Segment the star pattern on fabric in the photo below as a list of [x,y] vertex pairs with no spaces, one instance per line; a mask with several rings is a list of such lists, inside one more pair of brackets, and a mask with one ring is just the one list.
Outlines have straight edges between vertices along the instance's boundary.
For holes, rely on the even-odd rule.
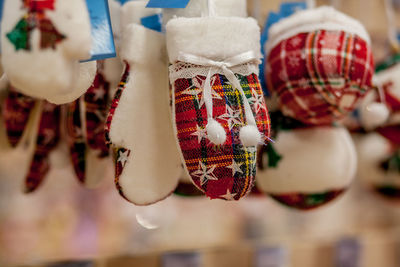
[[252,97],[248,99],[251,105],[254,106],[256,113],[259,113],[260,110],[266,110],[266,106],[264,105],[264,101],[263,96],[258,94],[252,88]]
[[301,38],[300,38],[297,36],[295,37],[290,40],[290,44],[295,47],[297,47],[301,42]]
[[226,113],[218,117],[219,119],[224,120],[228,122],[229,129],[232,130],[232,128],[236,125],[242,125],[242,121],[240,119],[240,111],[238,110],[233,110],[228,104],[226,107]]
[[191,135],[197,136],[198,140],[198,144],[199,143],[201,142],[203,138],[207,138],[207,136],[206,129],[201,127],[198,124],[197,126],[197,130],[193,133]]
[[237,173],[243,174],[243,172],[240,167],[244,164],[243,163],[241,164],[236,163],[236,162],[237,161],[233,160],[231,165],[225,167],[230,169],[232,170],[232,174],[233,176]]
[[201,162],[200,162],[198,170],[192,173],[192,175],[199,178],[200,180],[201,186],[203,186],[207,181],[212,180],[218,180],[218,178],[214,175],[213,171],[214,172],[217,166],[218,165],[214,165],[209,168],[207,168],[207,166]]
[[95,101],[104,99],[104,97],[106,93],[106,91],[101,87],[100,87],[95,90],[94,91],[93,95]]
[[227,191],[225,195],[221,195],[220,198],[227,200],[234,200],[234,197],[238,194],[236,193],[232,194],[228,188]]
[[202,96],[203,90],[199,88],[197,88],[189,87],[189,88],[183,91],[182,94],[191,95],[195,97],[198,103],[200,109],[205,103],[204,100]]
[[125,150],[127,151],[119,151],[118,160],[118,161],[122,166],[123,167],[125,166],[128,160],[129,156],[129,150]]

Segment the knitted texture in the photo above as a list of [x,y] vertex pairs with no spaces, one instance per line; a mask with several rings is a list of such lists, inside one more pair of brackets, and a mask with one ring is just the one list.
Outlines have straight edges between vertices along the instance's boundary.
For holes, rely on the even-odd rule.
[[[195,185],[211,199],[239,200],[250,192],[253,186],[256,170],[256,147],[244,147],[239,138],[239,131],[245,124],[243,99],[238,89],[234,89],[223,74],[214,74],[211,79],[213,104],[213,116],[223,127],[227,135],[227,139],[223,145],[215,146],[207,139],[207,132],[205,128],[207,124],[207,114],[203,97],[203,87],[206,77],[201,75],[197,75],[190,79],[186,78],[176,79],[173,84],[174,92],[174,108],[177,136],[186,167]],[[264,102],[263,96],[257,74],[251,74],[247,76],[236,74],[250,104],[257,123],[258,130],[264,135],[264,142],[270,134],[270,122],[268,112]]]
[[271,50],[267,58],[266,71],[266,77],[268,84],[268,88],[278,95],[280,107],[283,113],[307,124],[318,125],[328,125],[342,118],[354,110],[359,100],[372,86],[372,79],[374,72],[374,63],[371,49],[366,41],[356,35],[340,31],[317,30],[312,32],[300,33],[282,41]]

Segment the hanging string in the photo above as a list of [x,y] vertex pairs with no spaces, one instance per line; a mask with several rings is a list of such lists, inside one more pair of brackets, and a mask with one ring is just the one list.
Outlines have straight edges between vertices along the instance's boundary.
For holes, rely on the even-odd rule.
[[208,2],[208,16],[210,17],[214,17],[216,16],[215,9],[215,4],[214,0],[207,0]]
[[316,5],[316,1],[314,0],[306,0],[307,8],[312,9],[313,7],[314,9]]
[[388,35],[390,44],[394,52],[396,53],[400,52],[400,45],[397,36],[397,30],[395,18],[394,8],[392,0],[385,0],[384,5],[385,3],[385,9],[387,18],[388,26]]

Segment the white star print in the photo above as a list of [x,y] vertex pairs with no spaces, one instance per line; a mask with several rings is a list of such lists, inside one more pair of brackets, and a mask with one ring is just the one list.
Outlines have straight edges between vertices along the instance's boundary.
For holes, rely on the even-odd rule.
[[240,111],[238,110],[234,110],[230,107],[227,104],[226,109],[226,113],[218,117],[219,119],[226,120],[228,123],[230,131],[236,124],[237,124],[241,125],[242,123],[240,120]]
[[242,170],[239,168],[244,164],[238,164],[234,161],[236,160],[233,160],[231,165],[227,166],[226,168],[232,169],[232,175],[234,175],[239,172],[239,173],[243,174]]
[[201,179],[200,180],[201,185],[203,185],[209,180],[218,180],[218,179],[213,173],[216,167],[216,165],[214,165],[210,168],[208,170],[207,166],[200,162],[198,170],[192,173],[192,175],[197,177]]
[[190,95],[195,96],[200,108],[205,104],[204,100],[201,94],[202,94],[203,90],[198,88],[197,89],[195,88],[189,87],[189,88],[183,91],[182,94]]
[[232,194],[228,188],[227,191],[225,195],[221,195],[220,197],[226,200],[234,200],[234,197],[238,194],[236,193]]
[[264,100],[262,95],[257,94],[257,92],[254,92],[252,89],[252,97],[248,99],[251,105],[253,105],[255,108],[256,113],[260,113],[258,112],[262,109],[266,110],[266,108],[263,101]]
[[300,37],[297,36],[291,40],[290,43],[292,46],[296,47],[300,44],[301,40]]
[[289,62],[288,63],[291,67],[295,67],[299,66],[300,58],[299,58],[294,54],[290,54],[288,57]]
[[119,151],[118,163],[119,161],[123,167],[124,167],[126,163],[128,160],[129,155],[128,157],[129,152],[127,149],[125,152]]
[[43,130],[44,139],[43,142],[45,145],[49,144],[51,142],[55,135],[55,133],[53,129],[51,129],[47,128]]
[[206,129],[205,128],[201,128],[198,124],[197,126],[197,130],[193,133],[190,135],[194,135],[198,137],[198,141],[199,143],[203,140],[202,139],[207,137]]
[[105,95],[106,91],[101,87],[100,88],[96,88],[98,89],[94,91],[94,99],[95,101],[101,99],[103,99]]

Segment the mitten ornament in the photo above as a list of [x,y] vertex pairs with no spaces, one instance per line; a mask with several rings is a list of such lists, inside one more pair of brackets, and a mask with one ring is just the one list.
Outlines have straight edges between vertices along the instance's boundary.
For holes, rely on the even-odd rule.
[[116,155],[116,185],[121,195],[127,200],[137,205],[148,205],[164,199],[172,194],[177,185],[181,169],[181,162],[174,137],[171,121],[168,79],[168,71],[165,47],[165,38],[162,34],[146,28],[136,23],[144,16],[148,16],[150,11],[154,13],[159,10],[145,9],[146,1],[127,2],[122,8],[122,19],[123,34],[120,52],[120,57],[124,61],[125,69],[118,89],[115,95],[107,121],[107,138],[114,148]]
[[198,189],[192,182],[191,176],[187,173],[183,166],[182,167],[182,171],[179,179],[179,183],[174,192],[174,194],[179,196],[186,197],[193,197],[204,196],[203,192]]
[[30,97],[23,95],[15,90],[12,86],[9,86],[8,93],[3,109],[3,119],[9,142],[12,147],[16,147],[24,140],[28,141],[29,146],[28,153],[32,154],[28,163],[28,169],[25,177],[24,192],[29,193],[35,191],[41,185],[47,174],[50,168],[49,159],[49,154],[54,150],[58,143],[60,136],[60,107],[45,101],[36,100]]
[[330,7],[321,7],[314,9],[300,11],[272,26],[269,31],[269,39],[266,45],[266,79],[270,90],[278,96],[279,104],[284,115],[294,118],[306,124],[315,125],[328,125],[344,117],[355,109],[358,102],[372,86],[372,80],[374,69],[374,65],[369,36],[363,26],[357,21],[341,13]]
[[[361,122],[365,129],[370,131],[365,134],[358,137],[357,147],[359,160],[358,177],[369,187],[379,194],[387,199],[394,200],[400,200],[400,116],[399,118],[400,110],[400,64],[399,55],[395,55],[386,61],[378,66],[375,78],[376,85],[381,90],[373,91],[365,98],[360,107],[360,112]],[[389,115],[375,124],[371,120],[377,112],[372,107],[377,105],[381,106],[383,111]]]
[[76,176],[81,183],[90,188],[97,186],[103,179],[109,158],[109,150],[106,144],[104,131],[109,104],[109,97],[110,85],[103,75],[104,66],[104,62],[98,62],[97,74],[92,84],[84,95],[74,102],[67,105],[67,130],[68,140],[72,161]]
[[16,87],[22,93],[29,96],[45,99],[49,96],[69,94],[75,88],[79,73],[79,60],[88,59],[90,55],[91,44],[90,23],[87,8],[84,0],[48,0],[44,1],[32,0],[5,0],[4,5],[3,16],[1,25],[2,43],[2,62],[4,70],[12,85]]
[[[259,154],[259,169],[257,175],[257,186],[263,192],[268,194],[274,199],[287,206],[302,210],[308,210],[316,208],[334,199],[345,191],[355,176],[357,164],[356,151],[350,135],[346,128],[334,127],[305,127],[298,123],[286,117],[286,125],[278,131],[274,139],[276,143],[265,145]],[[273,126],[282,122],[272,120]],[[276,113],[270,117],[276,117]]]
[[255,20],[249,18],[219,17],[209,17],[197,18],[173,18],[166,24],[167,44],[170,63],[170,81],[173,91],[173,118],[178,141],[185,164],[186,169],[195,185],[211,199],[238,200],[248,194],[253,186],[256,169],[256,146],[267,141],[269,137],[270,123],[258,77],[258,68],[260,56],[260,30]]

